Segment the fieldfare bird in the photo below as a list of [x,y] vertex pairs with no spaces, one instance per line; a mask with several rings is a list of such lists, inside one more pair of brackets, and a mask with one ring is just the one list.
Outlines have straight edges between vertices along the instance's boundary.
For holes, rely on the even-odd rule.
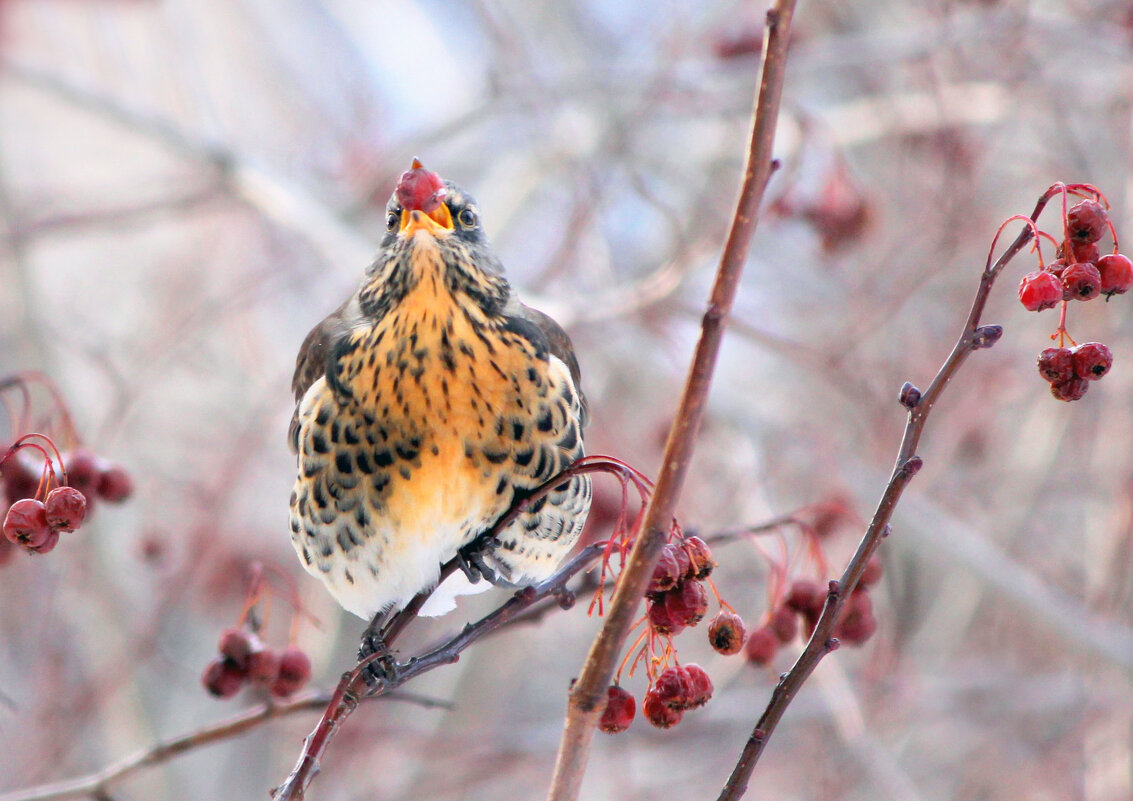
[[590,505],[591,487],[587,477],[572,477],[529,505],[492,539],[485,535],[515,504],[582,455],[587,406],[579,386],[579,368],[568,336],[552,318],[518,301],[485,237],[476,201],[457,186],[413,162],[387,204],[386,234],[356,293],[309,333],[299,352],[293,382],[297,405],[290,429],[290,443],[297,456],[298,473],[290,501],[291,540],[306,570],[323,581],[342,607],[364,619],[398,608],[437,583],[441,565],[459,555],[471,579],[481,574],[496,584],[527,585],[549,577],[576,543]]

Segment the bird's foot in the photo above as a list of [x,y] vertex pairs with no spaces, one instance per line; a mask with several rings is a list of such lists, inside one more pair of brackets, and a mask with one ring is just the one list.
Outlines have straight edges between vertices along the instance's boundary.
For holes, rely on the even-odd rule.
[[379,633],[371,628],[367,628],[362,637],[358,651],[359,663],[366,662],[361,674],[372,692],[382,686],[392,687],[397,685],[399,666],[395,656]]
[[493,583],[497,578],[495,570],[487,563],[486,558],[499,546],[499,541],[489,532],[481,535],[459,550],[457,554],[458,565],[470,583],[476,584],[482,577]]

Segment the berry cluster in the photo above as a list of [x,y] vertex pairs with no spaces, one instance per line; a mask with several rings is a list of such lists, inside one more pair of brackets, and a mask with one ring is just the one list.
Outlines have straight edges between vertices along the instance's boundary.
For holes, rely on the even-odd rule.
[[[1060,240],[1040,230],[1029,219],[1024,218],[1034,233],[1040,268],[1023,276],[1018,289],[1019,301],[1029,311],[1041,311],[1061,304],[1060,321],[1052,339],[1058,339],[1058,347],[1045,349],[1038,358],[1039,373],[1050,383],[1052,395],[1059,400],[1072,401],[1084,396],[1091,381],[1096,381],[1106,374],[1112,364],[1112,353],[1102,343],[1088,343],[1078,346],[1066,330],[1067,305],[1071,301],[1088,301],[1103,295],[1108,298],[1127,292],[1133,285],[1133,261],[1118,252],[1117,235],[1109,216],[1104,196],[1091,185],[1057,185],[1050,191],[1061,193],[1063,200],[1063,234]],[[1043,265],[1040,240],[1047,240],[1056,246],[1056,260]],[[1108,231],[1113,239],[1113,251],[1102,256],[1098,243]],[[1066,197],[1071,194],[1084,198],[1066,211]]]
[[[303,687],[311,678],[311,662],[306,653],[294,644],[302,610],[291,575],[268,564],[256,562],[251,567],[244,607],[238,625],[223,631],[218,642],[218,656],[207,665],[202,676],[202,682],[209,693],[220,698],[231,698],[246,684],[258,685],[267,689],[273,697],[288,697]],[[294,609],[287,646],[277,650],[264,643],[260,636],[270,614],[273,596],[283,596]],[[287,585],[283,592],[270,580],[270,576]]]
[[[10,418],[8,427],[15,432],[26,432],[7,445],[0,444],[0,512],[3,516],[3,536],[0,540],[0,565],[8,562],[19,548],[30,553],[46,554],[57,546],[60,534],[76,530],[93,511],[96,499],[117,503],[127,499],[132,492],[132,480],[123,468],[111,464],[79,446],[62,453],[49,432],[58,432],[60,442],[77,443],[79,438],[68,409],[58,389],[45,374],[30,372],[0,378],[0,392],[18,391],[22,404],[14,405],[3,399]],[[32,386],[45,388],[52,401],[51,411],[47,416],[34,415]]]
[[1044,349],[1037,359],[1039,374],[1050,383],[1052,394],[1060,400],[1071,401],[1080,399],[1088,390],[1089,382],[1098,380],[1108,373],[1113,361],[1112,352],[1105,344],[1090,342],[1070,348],[1062,347]]
[[669,542],[664,546],[646,593],[648,621],[657,634],[669,636],[679,634],[685,627],[698,625],[708,611],[708,597],[704,582],[709,577],[715,565],[707,544],[697,536],[690,536],[679,542]]
[[[782,645],[793,641],[801,629],[805,637],[810,637],[813,633],[826,602],[828,589],[816,581],[798,577],[791,584],[784,595],[773,607],[764,625],[750,633],[745,648],[745,655],[751,663],[762,666],[771,663]],[[881,580],[883,569],[879,558],[875,553],[867,563],[859,582],[842,607],[833,635],[841,644],[862,645],[870,639],[877,629],[869,588]]]
[[[721,607],[721,615],[729,615],[739,622],[737,644],[728,652],[737,653],[743,640],[743,623],[720,597],[710,579],[715,563],[709,546],[698,536],[684,536],[676,526],[670,541],[664,545],[646,592],[647,613],[639,623],[643,627],[637,641],[622,664],[623,670],[636,650],[629,672],[645,661],[649,682],[642,703],[642,712],[650,723],[660,728],[668,728],[679,722],[687,710],[703,706],[712,697],[713,685],[706,672],[696,664],[681,665],[677,661],[673,638],[686,628],[695,626],[703,620],[709,608],[709,588]],[[609,734],[621,732],[628,728],[636,713],[636,700],[618,682],[608,688],[607,704],[598,727]],[[710,627],[710,639],[719,635]]]
[[94,509],[95,498],[116,503],[125,500],[132,493],[132,480],[123,468],[107,463],[82,448],[60,454],[52,440],[44,434],[28,434],[11,443],[0,460],[0,484],[3,490],[0,508],[6,509],[3,525],[4,540],[0,541],[0,564],[7,562],[17,545],[29,552],[44,554],[54,549],[61,534],[76,530]]
[[220,698],[228,698],[234,695],[247,683],[263,686],[275,697],[287,697],[303,687],[311,677],[311,663],[306,653],[295,645],[289,645],[279,652],[262,642],[256,633],[243,628],[229,628],[223,632],[218,644],[219,655],[207,665],[202,677],[205,688],[213,695]]

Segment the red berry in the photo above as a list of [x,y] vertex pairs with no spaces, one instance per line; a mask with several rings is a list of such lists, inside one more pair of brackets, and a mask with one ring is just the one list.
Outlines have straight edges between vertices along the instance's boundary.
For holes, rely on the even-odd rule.
[[269,647],[265,646],[254,650],[249,655],[247,661],[247,674],[250,681],[270,687],[279,677],[281,661],[280,653]]
[[400,176],[396,189],[398,201],[406,212],[413,210],[420,210],[428,214],[432,213],[442,202],[445,192],[445,186],[439,175],[423,168],[418,161],[414,160],[414,166]]
[[311,665],[309,657],[298,646],[291,645],[284,649],[280,657],[279,676],[270,688],[271,694],[280,697],[288,696],[300,689],[309,681],[311,674]]
[[1101,292],[1101,277],[1097,267],[1088,262],[1076,262],[1068,266],[1062,274],[1063,300],[1091,300]]
[[41,545],[48,540],[51,529],[48,523],[44,503],[32,498],[24,498],[14,502],[8,510],[3,525],[4,536],[11,542],[33,549]]
[[96,493],[102,468],[101,460],[89,450],[79,447],[70,452],[63,455],[63,461],[66,471],[68,485],[74,487],[88,497],[94,496]]
[[1043,349],[1037,360],[1040,375],[1049,382],[1053,384],[1068,381],[1074,377],[1074,366],[1072,352],[1067,348],[1051,348]]
[[672,620],[684,626],[694,626],[702,620],[707,611],[708,605],[707,594],[703,584],[695,580],[689,579],[682,582],[675,588],[666,593],[664,600],[666,610]]
[[1021,280],[1018,291],[1019,301],[1030,311],[1040,311],[1053,307],[1063,299],[1063,285],[1058,278],[1046,271],[1035,271],[1025,275]]
[[767,665],[775,656],[780,646],[780,639],[768,625],[749,633],[745,647],[745,653],[747,660],[757,665]]
[[643,701],[642,710],[645,717],[653,726],[663,729],[667,729],[679,723],[683,716],[683,710],[668,706],[652,687],[646,694]]
[[650,597],[659,597],[675,587],[680,581],[683,574],[673,549],[667,544],[662,550],[651,580],[647,588],[646,595]]
[[43,463],[42,459],[34,460],[25,457],[26,450],[19,450],[0,465],[0,475],[3,479],[5,495],[9,502],[14,502],[21,499],[34,497],[38,489],[42,473]]
[[798,612],[806,613],[812,611],[820,612],[826,600],[827,590],[816,582],[806,579],[798,579],[792,583],[785,599],[786,605]]
[[785,605],[781,605],[775,608],[768,623],[768,627],[773,631],[781,643],[788,643],[796,637],[798,632],[798,612]]
[[861,645],[876,631],[877,625],[873,614],[871,597],[866,589],[860,587],[852,593],[844,606],[839,620],[834,630],[833,636],[846,644]]
[[1064,258],[1059,258],[1045,266],[1046,270],[1058,277],[1063,273],[1068,263]]
[[840,642],[849,645],[862,645],[869,640],[876,631],[878,626],[876,619],[871,613],[851,618],[839,626],[835,633]]
[[671,636],[675,636],[683,631],[685,627],[683,623],[673,619],[665,605],[665,598],[660,598],[649,601],[646,607],[646,613],[649,619],[649,623],[657,633]]
[[1113,355],[1109,348],[1103,344],[1094,342],[1080,344],[1072,351],[1074,371],[1077,377],[1089,381],[1095,381],[1107,374],[1113,364]]
[[1100,251],[1097,243],[1083,243],[1074,241],[1072,244],[1071,250],[1072,262],[1084,262],[1096,265],[1100,258]]
[[684,666],[688,688],[687,697],[687,708],[696,708],[706,704],[713,694],[714,688],[710,678],[704,670],[693,662]]
[[1066,216],[1070,238],[1076,242],[1093,243],[1098,241],[1103,235],[1107,228],[1108,214],[1103,206],[1095,200],[1082,200],[1071,208]]
[[235,628],[228,628],[222,632],[218,645],[218,650],[221,656],[229,660],[241,671],[247,672],[249,664],[249,659],[254,650],[262,650],[263,646],[255,635],[243,629]]
[[59,530],[55,529],[49,529],[48,533],[45,539],[37,545],[33,546],[28,546],[30,550],[40,554],[45,554],[51,552],[57,546],[59,539]]
[[709,576],[716,564],[713,560],[710,548],[700,537],[691,536],[684,539],[684,548],[689,557],[690,564],[689,571],[689,576],[700,581]]
[[669,549],[677,562],[678,576],[678,582],[682,579],[690,574],[692,567],[688,551],[683,547],[682,543],[667,543],[665,549]]
[[862,574],[859,580],[859,586],[868,587],[876,584],[881,578],[883,574],[883,564],[878,553],[874,552],[868,559]]
[[601,731],[612,734],[619,733],[628,729],[636,713],[636,701],[633,695],[618,685],[608,686],[606,707],[600,719],[598,726]]
[[121,466],[112,466],[101,471],[98,478],[97,489],[97,495],[108,502],[116,503],[126,500],[133,492],[133,482],[128,473]]
[[742,648],[745,636],[745,628],[742,619],[734,613],[721,609],[708,627],[708,639],[713,649],[717,652],[724,655],[731,655],[739,652]]
[[217,657],[207,665],[202,677],[202,681],[205,687],[212,695],[222,698],[229,698],[236,694],[242,686],[246,678],[246,674],[229,661],[221,657]]
[[1073,378],[1067,381],[1051,385],[1051,393],[1056,399],[1064,401],[1074,401],[1079,399],[1085,395],[1089,388],[1089,382],[1084,379],[1077,378]]
[[662,672],[651,690],[657,694],[665,704],[677,709],[684,709],[689,707],[691,687],[687,670],[679,665],[668,668]]
[[1107,254],[1099,259],[1097,265],[1101,278],[1101,292],[1106,295],[1123,294],[1133,286],[1133,261],[1121,254]]
[[70,486],[64,486],[53,489],[47,496],[44,503],[48,523],[52,528],[61,532],[73,531],[80,526],[86,516],[86,497],[78,490]]

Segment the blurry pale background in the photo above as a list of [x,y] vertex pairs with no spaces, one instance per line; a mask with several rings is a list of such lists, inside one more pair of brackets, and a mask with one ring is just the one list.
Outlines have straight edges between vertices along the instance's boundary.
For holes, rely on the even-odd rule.
[[[228,716],[263,699],[247,690],[229,702],[206,697],[198,679],[221,630],[239,617],[248,564],[261,559],[292,573],[319,624],[299,629],[323,687],[349,666],[361,622],[342,613],[296,565],[285,520],[293,460],[285,445],[292,359],[305,332],[352,290],[382,229],[383,203],[413,155],[478,196],[490,236],[517,286],[570,328],[593,410],[589,450],[618,455],[654,474],[737,185],[764,5],[745,2],[238,0],[4,0],[0,5],[0,370],[43,369],[58,380],[91,447],[131,468],[140,490],[128,505],[102,508],[48,558],[17,558],[0,572],[0,792],[89,772],[142,747]],[[995,228],[1057,180],[1094,182],[1110,195],[1118,228],[1131,238],[1130,161],[1133,13],[1128,2],[803,2],[797,17],[778,148],[782,161],[741,288],[681,518],[707,533],[839,497],[867,517],[891,466],[904,417],[894,398],[903,380],[925,385],[957,336]],[[881,630],[868,645],[827,659],[787,715],[754,777],[753,799],[1072,799],[1114,801],[1133,795],[1133,516],[1133,332],[1129,298],[1074,306],[1070,332],[1112,345],[1116,368],[1075,405],[1052,401],[1033,364],[1056,317],[1025,313],[1013,298],[1023,259],[1003,276],[986,318],[1007,328],[1000,345],[975,355],[945,395],[920,450],[925,460],[883,548],[887,574],[874,594]],[[578,608],[485,642],[410,688],[456,703],[450,712],[381,701],[360,709],[334,744],[313,789],[318,799],[536,799],[546,790],[569,683],[597,626]],[[628,734],[595,740],[585,799],[714,798],[791,651],[766,670],[710,654],[698,629],[682,637],[682,658],[708,666],[718,697],[668,733],[637,721]],[[114,788],[114,799],[259,799],[287,773],[316,717],[302,714],[165,764]],[[720,589],[752,623],[764,612],[766,565],[748,542],[718,549]],[[456,629],[459,616],[413,629],[406,649]],[[841,566],[859,531],[853,524],[827,542],[833,565]]]

